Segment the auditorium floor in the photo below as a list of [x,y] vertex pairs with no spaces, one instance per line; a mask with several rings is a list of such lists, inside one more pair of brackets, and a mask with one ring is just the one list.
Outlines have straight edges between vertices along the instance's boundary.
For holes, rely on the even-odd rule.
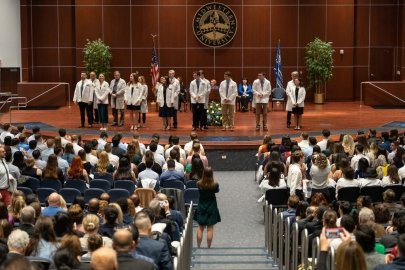
[[[302,130],[286,129],[286,112],[282,111],[282,105],[275,105],[274,111],[269,112],[268,124],[269,132],[255,131],[255,115],[251,112],[235,112],[235,132],[223,132],[220,127],[211,127],[206,131],[198,131],[200,139],[213,148],[223,148],[231,145],[239,147],[250,147],[259,144],[264,134],[270,134],[278,140],[282,135],[288,134],[292,137],[298,137],[301,132],[306,132],[319,135],[321,130],[325,128],[332,130],[333,134],[348,133],[354,134],[360,129],[365,130],[369,128],[374,128],[381,130],[397,127],[401,130],[405,129],[404,123],[390,123],[394,121],[405,121],[405,109],[377,109],[367,106],[359,106],[359,102],[332,102],[321,105],[307,103],[303,117]],[[80,124],[80,119],[78,106],[72,103],[70,108],[66,106],[55,110],[26,110],[12,111],[11,123],[28,123],[39,122],[43,124],[41,130],[44,134],[55,135],[58,128],[63,127],[67,128],[69,134],[80,134],[86,139],[96,138],[99,133],[99,126],[95,124],[94,128],[77,128]],[[151,133],[160,133],[163,142],[165,143],[169,135],[176,135],[180,137],[182,143],[186,142],[191,131],[191,123],[192,115],[190,111],[178,113],[179,126],[176,130],[163,131],[161,122],[153,106],[149,104],[149,110],[146,127],[137,130],[142,134],[142,138],[145,142],[149,142]],[[125,127],[109,127],[110,133],[122,132],[127,138],[131,135],[128,111],[126,114]],[[1,122],[9,122],[9,113],[3,113],[0,118]]]

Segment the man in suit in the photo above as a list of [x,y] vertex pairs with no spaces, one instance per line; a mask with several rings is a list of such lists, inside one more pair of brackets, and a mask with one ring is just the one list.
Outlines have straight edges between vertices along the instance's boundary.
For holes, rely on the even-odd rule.
[[[99,123],[98,109],[97,104],[97,98],[95,94],[93,96],[93,100],[94,118],[94,123],[97,124]],[[92,85],[91,85],[93,93],[94,93],[96,86],[96,84],[99,84],[96,73],[93,71],[91,71],[89,75],[90,79]]]
[[193,118],[193,125],[192,130],[197,130],[199,127],[201,131],[203,128],[203,113],[205,102],[206,96],[207,86],[205,81],[201,80],[200,73],[199,71],[194,71],[193,74],[194,79],[190,84],[190,88],[189,88]]
[[178,123],[177,120],[177,112],[179,108],[179,103],[178,99],[179,99],[180,88],[180,84],[177,78],[175,78],[175,71],[173,70],[169,70],[168,74],[169,80],[169,82],[172,87],[172,93],[174,102],[173,105],[174,110],[173,119],[173,128],[177,128]]
[[256,79],[253,83],[252,88],[256,106],[256,130],[260,130],[260,115],[263,115],[263,130],[266,131],[268,130],[267,121],[267,116],[268,108],[267,110],[270,95],[271,93],[271,85],[270,81],[265,78],[265,74],[264,72],[260,72],[259,74],[258,72],[258,79]]
[[19,229],[26,232],[29,236],[30,238],[34,237],[34,233],[35,213],[35,209],[31,206],[26,206],[21,210],[20,215],[20,223],[18,229]]
[[135,247],[137,243],[133,239],[132,233],[126,229],[119,229],[114,233],[113,240],[113,248],[117,253],[118,267],[120,270],[133,269],[154,270],[154,264],[151,262],[137,258],[134,258],[131,253]]
[[120,72],[115,70],[114,74],[114,78],[111,82],[110,87],[112,89],[111,100],[111,104],[113,116],[113,121],[112,126],[117,126],[118,124],[118,113],[120,113],[119,126],[123,126],[124,124],[125,111],[124,113],[125,105],[124,101],[125,97],[125,91],[126,85],[125,81],[121,78],[120,77]]
[[232,80],[232,74],[227,70],[224,74],[224,81],[221,82],[219,89],[220,97],[221,97],[222,117],[223,126],[222,130],[225,131],[227,130],[234,131],[234,120],[235,102],[237,94],[237,86],[236,82]]
[[94,90],[91,86],[91,81],[87,80],[87,76],[85,72],[81,72],[81,79],[76,85],[74,93],[73,102],[76,104],[78,104],[80,109],[81,125],[80,127],[83,128],[84,127],[85,117],[85,112],[87,113],[88,123],[89,127],[91,127],[93,123],[93,119],[92,106],[93,100]]
[[292,95],[294,94],[296,86],[295,85],[294,80],[299,78],[299,74],[298,71],[294,71],[291,73],[291,77],[292,79],[287,84],[286,91],[287,101],[286,105],[287,117],[287,128],[290,128],[291,124],[291,117],[293,105],[292,102]]
[[154,263],[158,266],[160,270],[173,270],[173,264],[171,258],[170,253],[168,249],[167,244],[164,240],[152,238],[151,225],[151,221],[149,217],[144,213],[138,213],[135,219],[135,225],[139,232],[139,242],[136,247],[136,253],[153,259]]
[[200,76],[201,80],[202,80],[206,83],[207,87],[207,91],[206,92],[204,108],[203,113],[203,123],[204,129],[208,129],[207,116],[208,107],[210,91],[211,91],[211,86],[210,81],[205,78],[204,70],[200,70]]
[[13,258],[23,258],[25,255],[26,250],[30,241],[29,236],[26,232],[19,229],[15,229],[17,230],[12,231],[8,238],[7,243],[7,247],[8,245],[9,252],[7,255],[7,260],[9,260]]

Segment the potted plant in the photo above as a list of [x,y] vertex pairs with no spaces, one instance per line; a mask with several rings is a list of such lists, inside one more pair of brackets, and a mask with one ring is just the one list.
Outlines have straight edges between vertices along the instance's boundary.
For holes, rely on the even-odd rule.
[[110,71],[110,63],[112,56],[110,51],[110,47],[105,44],[101,39],[91,41],[88,39],[83,51],[84,53],[84,61],[87,73],[94,71],[97,75],[103,73],[107,81],[108,80]]
[[306,67],[308,86],[310,88],[314,87],[315,89],[314,102],[317,104],[324,104],[325,86],[326,82],[332,78],[333,56],[334,50],[332,47],[332,43],[323,41],[316,37],[313,41],[308,43],[306,47]]

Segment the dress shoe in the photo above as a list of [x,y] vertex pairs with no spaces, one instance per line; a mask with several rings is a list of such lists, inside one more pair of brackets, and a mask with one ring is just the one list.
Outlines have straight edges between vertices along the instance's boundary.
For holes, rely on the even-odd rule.
[[263,131],[268,131],[268,128],[267,127],[263,127]]
[[260,126],[256,126],[256,131],[259,131],[260,130]]
[[116,124],[115,122],[110,125],[112,126],[117,126],[117,122]]

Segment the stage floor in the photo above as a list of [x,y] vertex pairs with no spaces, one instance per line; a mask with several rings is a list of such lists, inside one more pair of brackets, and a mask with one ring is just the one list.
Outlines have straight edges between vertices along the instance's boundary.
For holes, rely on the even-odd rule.
[[[366,130],[372,127],[380,131],[396,128],[405,131],[405,109],[377,109],[367,106],[360,106],[358,102],[330,102],[322,105],[306,104],[301,130],[297,131],[292,128],[286,129],[286,112],[282,110],[281,104],[275,105],[274,110],[268,113],[268,123],[269,131],[255,131],[255,115],[251,112],[235,112],[235,132],[222,131],[220,127],[211,127],[207,130],[197,131],[201,141],[211,149],[241,148],[250,148],[259,144],[265,134],[269,134],[278,141],[283,135],[288,135],[293,138],[297,138],[302,131],[319,137],[321,129],[328,128],[334,135],[345,134],[356,134],[358,130]],[[11,120],[12,124],[25,123],[29,129],[34,125],[40,125],[42,134],[55,136],[60,127],[66,128],[69,134],[79,134],[85,139],[98,138],[100,125],[95,125],[91,128],[77,128],[80,124],[79,107],[72,103],[71,107],[66,106],[55,110],[26,110],[12,111]],[[161,120],[158,116],[154,106],[149,105],[146,127],[138,129],[142,142],[149,142],[152,134],[158,132],[161,136],[161,142],[166,143],[169,135],[176,135],[180,137],[182,143],[188,141],[191,130],[191,123],[192,115],[190,111],[178,113],[179,128],[163,132]],[[128,111],[125,116],[126,122],[124,127],[108,127],[108,133],[112,135],[121,132],[128,141],[131,135]],[[9,122],[9,113],[3,113],[0,118],[2,123]]]

